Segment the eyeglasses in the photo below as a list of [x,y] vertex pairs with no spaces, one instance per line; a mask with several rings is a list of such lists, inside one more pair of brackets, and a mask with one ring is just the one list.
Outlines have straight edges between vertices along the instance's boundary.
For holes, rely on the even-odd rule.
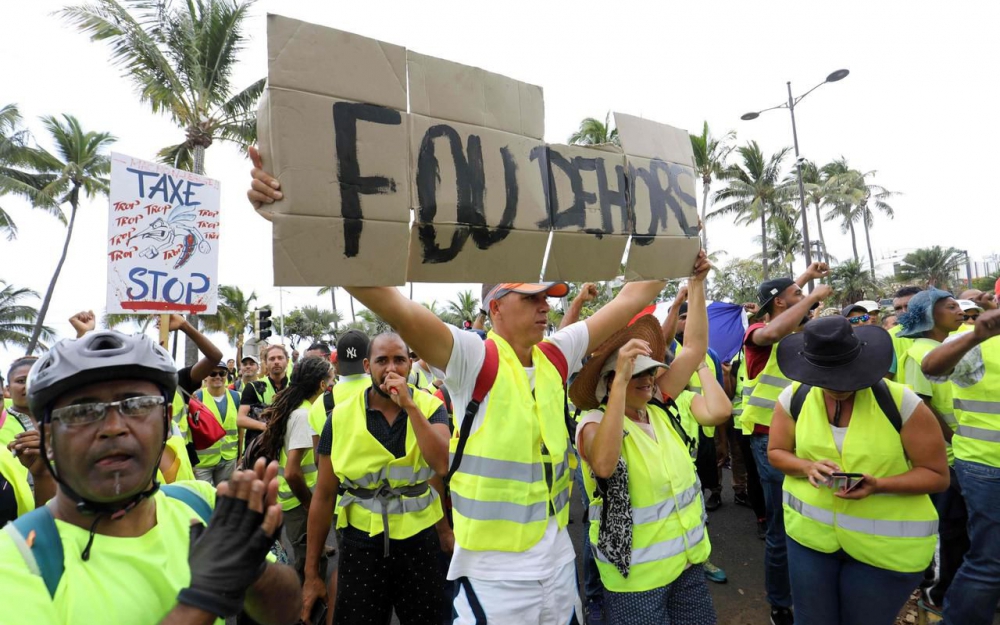
[[214,377],[218,377],[222,378],[227,376],[228,372],[213,371],[213,372],[208,373],[206,377],[209,378]]
[[978,317],[980,315],[964,315],[964,320],[967,321],[975,321]]
[[53,410],[50,417],[54,421],[59,421],[66,425],[87,425],[103,420],[107,414],[109,408],[115,407],[121,416],[128,418],[141,419],[147,417],[159,406],[164,405],[164,396],[137,396],[114,402],[102,403],[97,402],[84,404],[71,405]]
[[851,317],[848,319],[851,324],[855,325],[866,322],[870,320],[870,314],[864,314],[857,316]]

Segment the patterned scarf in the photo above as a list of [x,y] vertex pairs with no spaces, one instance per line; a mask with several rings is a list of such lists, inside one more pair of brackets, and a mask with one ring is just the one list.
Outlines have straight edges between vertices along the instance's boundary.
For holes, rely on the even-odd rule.
[[612,475],[606,479],[596,478],[599,493],[603,500],[597,547],[606,558],[616,567],[623,577],[628,578],[630,568],[632,552],[633,525],[632,508],[628,485],[628,468],[623,458],[619,457],[617,465]]

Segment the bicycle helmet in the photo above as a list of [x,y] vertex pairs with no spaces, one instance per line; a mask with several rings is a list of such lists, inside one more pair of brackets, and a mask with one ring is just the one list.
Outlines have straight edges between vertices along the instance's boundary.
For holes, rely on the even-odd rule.
[[28,381],[28,397],[30,409],[37,419],[48,421],[50,408],[57,398],[69,390],[97,382],[119,379],[137,379],[152,382],[161,388],[169,401],[177,387],[177,372],[173,361],[167,352],[146,335],[128,335],[114,331],[90,332],[80,339],[59,341],[52,349],[39,358],[30,371]]

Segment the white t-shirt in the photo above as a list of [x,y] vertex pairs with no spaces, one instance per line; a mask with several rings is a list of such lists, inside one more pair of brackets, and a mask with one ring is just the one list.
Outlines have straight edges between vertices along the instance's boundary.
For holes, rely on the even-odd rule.
[[[900,413],[902,424],[905,424],[917,407],[923,403],[919,396],[908,388],[904,387]],[[844,427],[836,427],[830,424],[831,430],[838,452],[842,453],[843,444],[849,425]],[[782,406],[786,413],[791,414],[791,401],[793,393],[793,387],[790,385],[779,394],[778,402]]]
[[286,455],[290,450],[299,449],[313,449],[313,431],[309,423],[308,417],[309,411],[303,408],[300,408],[293,411],[290,415],[286,426],[285,439],[285,449]]
[[[600,410],[591,410],[581,417],[578,423],[576,445],[579,455],[585,460],[590,461],[586,456],[582,436],[584,426],[591,423],[600,424],[604,417],[605,413]],[[642,423],[633,421],[633,424],[637,426],[655,442],[657,439],[653,425],[650,423]],[[626,415],[623,419],[629,419]]]
[[[559,530],[555,517],[551,517],[541,541],[525,552],[478,551],[466,550],[456,543],[448,575],[449,580],[467,577],[476,579],[532,581],[552,578],[561,567],[575,559],[575,552],[567,530]],[[453,350],[445,372],[431,369],[445,384],[453,401],[456,428],[460,428],[464,415],[464,408],[470,402],[475,382],[485,359],[485,344],[478,334],[450,327],[454,341]],[[589,333],[584,322],[577,322],[555,333],[548,338],[565,356],[571,375],[580,367],[589,343]],[[475,416],[471,432],[475,433],[485,417],[489,399],[488,393]],[[534,367],[524,367],[532,390],[535,382]]]

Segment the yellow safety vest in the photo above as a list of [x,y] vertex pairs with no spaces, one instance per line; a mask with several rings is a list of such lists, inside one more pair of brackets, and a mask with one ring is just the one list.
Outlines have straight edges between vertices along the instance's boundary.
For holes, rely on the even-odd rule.
[[[383,506],[387,516],[389,537],[396,540],[408,538],[433,525],[444,516],[438,493],[426,483],[435,475],[421,453],[413,429],[407,424],[405,455],[398,459],[368,431],[366,411],[366,393],[356,393],[348,402],[336,405],[332,414],[334,437],[331,454],[334,469],[342,487],[371,494],[371,499],[347,491],[337,504],[338,513],[337,528],[349,525],[374,537],[384,531]],[[443,405],[440,400],[410,385],[413,400],[427,418]],[[420,485],[425,489],[421,494],[409,495],[401,492]],[[402,414],[396,419],[409,419]]]
[[601,579],[605,587],[614,592],[640,592],[665,586],[676,580],[690,564],[698,564],[707,560],[711,550],[710,542],[703,522],[703,508],[701,487],[687,447],[670,422],[666,412],[657,406],[649,404],[647,408],[650,423],[656,435],[656,441],[628,418],[624,418],[624,436],[621,454],[628,468],[628,484],[633,520],[632,553],[629,575],[626,579],[597,547],[603,502],[597,491],[596,482],[590,466],[584,461],[583,473],[585,485],[590,496],[590,537]]
[[[930,405],[938,412],[953,431],[957,430],[958,424],[954,412],[952,382],[937,383],[931,382],[932,392]],[[904,352],[902,358],[898,363],[897,375],[905,377],[905,368],[909,360],[914,360],[919,365],[927,354],[941,344],[931,339],[919,338],[914,340],[908,350]],[[954,454],[952,445],[946,441],[946,450],[949,466],[954,465]],[[908,380],[904,383],[912,389],[912,380]]]
[[980,344],[985,371],[983,378],[978,383],[966,388],[952,383],[955,414],[958,425],[952,444],[955,458],[994,467],[1000,467],[1000,338],[994,337]]
[[28,471],[21,463],[4,445],[0,450],[0,473],[7,482],[9,487],[13,490],[17,507],[17,516],[19,517],[34,509],[34,497],[27,479]]
[[174,435],[169,437],[166,442],[166,447],[169,448],[174,455],[175,459],[171,467],[171,479],[167,478],[159,468],[157,471],[157,480],[163,484],[169,484],[177,482],[196,480],[194,473],[188,454],[184,437]]
[[26,431],[25,427],[21,424],[20,420],[16,417],[12,411],[5,407],[0,409],[0,416],[3,416],[3,424],[0,428],[0,446],[5,448],[16,438],[17,434]]
[[776,402],[782,390],[792,383],[782,372],[777,362],[777,342],[771,348],[769,357],[762,371],[753,379],[746,378],[742,389],[743,401],[743,411],[741,419],[741,423],[744,434],[752,434],[755,424],[770,427]]
[[[842,549],[853,558],[872,566],[899,572],[923,571],[933,557],[936,548],[938,517],[928,495],[875,494],[859,500],[847,500],[836,497],[832,488],[811,486],[807,478],[786,476],[783,483],[784,522],[788,536],[806,547],[825,553],[832,553]],[[878,406],[872,391],[867,389],[856,392],[852,417],[849,423],[841,454],[837,450],[827,415],[822,389],[814,387],[806,398],[795,427],[795,453],[800,458],[813,461],[826,459],[836,461],[843,471],[886,477],[904,474],[912,468],[905,454],[899,434]],[[887,383],[897,407],[901,406],[903,391],[902,385]]]
[[[286,465],[288,460],[286,451],[283,444],[280,454],[278,477],[279,475],[278,499],[284,512],[302,505],[292,491],[284,477]],[[303,454],[300,463],[300,470],[304,477],[306,486],[313,492],[318,478],[313,448],[311,445]],[[311,403],[305,399],[298,409],[304,409],[308,412],[311,407]]]
[[912,345],[914,339],[906,337],[900,337],[899,334],[903,329],[903,325],[896,325],[888,331],[892,339],[895,356],[896,366],[896,371],[893,377],[893,381],[901,384],[905,383],[905,373],[899,363],[903,358],[905,353]]
[[208,468],[216,466],[222,460],[231,460],[236,458],[239,439],[237,423],[238,409],[238,403],[233,400],[230,389],[225,389],[226,415],[224,419],[221,415],[217,404],[213,396],[203,391],[198,398],[210,411],[226,432],[225,436],[210,447],[202,450],[197,450],[199,468]]
[[[697,369],[691,376],[687,389],[697,395],[703,395],[703,390]],[[705,361],[711,371],[713,376],[717,376],[717,369],[715,363],[706,352]],[[700,426],[707,437],[712,438],[716,430],[715,426]],[[679,345],[676,352],[677,356],[681,353],[683,346]]]
[[175,391],[172,401],[172,419],[174,423],[185,437],[188,438],[189,425],[187,420],[188,408],[187,402],[184,400],[184,396],[179,391]]
[[[361,374],[356,376],[347,376],[338,380],[332,388],[334,407],[342,403],[348,403],[355,394],[370,387],[371,381],[369,374]],[[322,395],[313,404],[310,410],[309,419],[311,425],[317,435],[321,435],[327,418],[327,414]]]
[[734,428],[742,431],[742,418],[744,402],[743,394],[746,382],[746,371],[745,356],[738,361],[737,375],[736,379],[737,381],[732,402],[733,408],[732,412],[734,423]]
[[[466,550],[525,552],[543,537],[550,516],[555,515],[559,528],[564,528],[568,522],[571,475],[569,468],[569,439],[564,420],[564,396],[562,379],[557,369],[536,345],[531,351],[536,378],[533,394],[526,372],[509,344],[493,332],[488,336],[496,343],[499,359],[497,377],[487,398],[486,411],[480,426],[468,438],[461,464],[451,481],[455,541]],[[460,429],[456,427],[449,450],[455,454]]]

